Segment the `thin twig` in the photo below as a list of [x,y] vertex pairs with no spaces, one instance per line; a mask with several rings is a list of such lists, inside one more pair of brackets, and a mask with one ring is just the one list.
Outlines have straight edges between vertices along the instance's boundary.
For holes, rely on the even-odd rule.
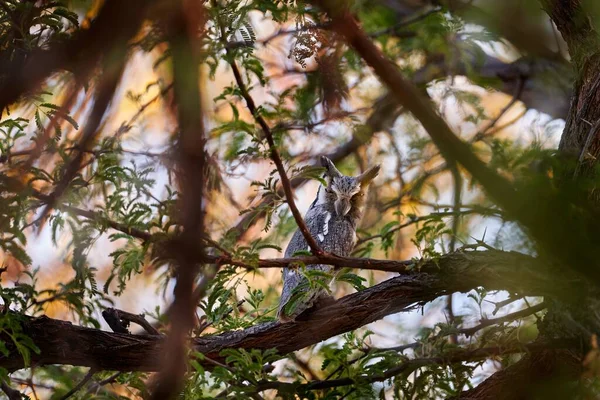
[[[423,20],[429,16],[439,12],[443,9],[440,7],[435,7],[429,10],[401,21],[393,26],[376,32],[370,33],[369,37],[375,38],[385,34],[398,33],[397,31],[401,28],[404,28],[410,25]],[[413,33],[411,32],[405,32],[408,33]]]
[[97,391],[101,388],[106,385],[114,382],[123,372],[119,371],[108,377],[103,380],[94,383],[95,387],[91,387],[86,391],[86,395],[91,394],[94,390],[95,389]]
[[574,176],[575,178],[579,175],[582,165],[584,161],[588,155],[588,151],[594,138],[595,138],[598,131],[600,127],[600,119],[598,119],[590,128],[588,132],[584,146],[582,148],[578,157],[578,162],[576,168],[574,172]]
[[519,300],[523,299],[523,296],[512,296],[502,301],[494,303],[495,308],[492,312],[492,315],[496,315],[497,312],[502,308],[506,306]]
[[500,120],[520,99],[522,95],[525,85],[526,79],[522,77],[519,77],[517,88],[515,93],[511,100],[504,106],[495,118],[490,121],[486,127],[478,132],[473,138],[470,142],[476,142],[480,140],[488,134],[496,125]]
[[[462,187],[462,179],[460,171],[456,162],[450,169],[453,177],[454,191],[453,213],[452,230],[449,247],[450,253],[455,251],[458,234],[461,212],[460,214]],[[455,318],[453,307],[453,294],[448,294],[446,308],[448,315],[448,323],[454,326]],[[457,335],[451,334],[448,341],[452,344],[458,343]]]
[[417,369],[431,365],[450,365],[467,361],[476,361],[493,356],[521,353],[552,348],[564,348],[576,345],[576,341],[569,339],[556,339],[558,340],[539,341],[528,344],[517,343],[506,346],[489,347],[470,350],[461,350],[446,354],[434,357],[413,359],[405,361],[383,373],[371,375],[364,375],[357,378],[343,378],[331,380],[324,380],[314,381],[299,385],[293,383],[279,382],[260,382],[257,386],[257,391],[262,391],[270,389],[277,389],[292,388],[296,391],[301,390],[320,390],[343,386],[356,385],[359,381],[362,385],[366,382],[371,383],[385,381],[398,375],[403,374],[409,374]]
[[463,328],[458,331],[467,336],[472,336],[476,332],[480,330],[489,326],[500,324],[513,321],[517,319],[523,318],[536,313],[546,308],[547,306],[545,302],[542,302],[538,304],[513,313],[508,314],[504,316],[492,319],[484,319],[477,325],[473,327],[469,328]]
[[91,380],[93,376],[97,371],[96,369],[92,368],[90,368],[87,373],[81,381],[74,387],[68,392],[59,399],[61,400],[65,400],[72,396],[73,395],[81,389]]
[[[121,52],[117,61],[108,62],[99,84],[98,91],[93,108],[83,131],[81,137],[78,147],[82,149],[88,149],[97,135],[99,126],[113,96],[116,88],[120,80],[126,61],[126,55],[123,48],[120,48]],[[48,196],[49,200],[46,207],[42,212],[42,219],[46,219],[45,218],[58,200],[64,193],[70,184],[72,179],[80,168],[84,156],[84,152],[78,151],[74,158],[65,166],[65,172],[59,181],[55,186],[54,192]]]
[[[270,156],[276,167],[280,176],[282,187],[284,191],[288,205],[297,224],[313,254],[318,255],[324,254],[324,252],[310,233],[295,203],[290,181],[285,170],[283,163],[278,151],[270,128],[267,122],[259,113],[253,98],[251,96],[243,79],[237,64],[231,55],[231,50],[227,48],[226,50],[229,56],[229,63],[232,69],[236,83],[245,102],[248,109],[257,123],[258,123],[266,139],[270,149]],[[217,16],[217,22],[219,26],[222,41],[226,44],[226,29],[223,22],[219,16]],[[212,4],[216,9],[218,6],[217,1],[213,0]]]

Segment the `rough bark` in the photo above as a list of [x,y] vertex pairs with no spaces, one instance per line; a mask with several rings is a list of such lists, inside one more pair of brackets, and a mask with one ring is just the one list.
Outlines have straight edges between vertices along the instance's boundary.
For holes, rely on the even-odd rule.
[[[570,163],[566,170],[565,183],[580,175],[587,176],[592,174],[600,154],[600,106],[600,39],[580,0],[539,0],[543,7],[557,27],[568,47],[576,77],[573,87],[573,92],[564,130],[559,147],[560,154]],[[566,392],[564,388],[574,389],[572,383],[578,379],[582,371],[582,359],[585,350],[576,352],[554,351],[543,351],[532,354],[516,364],[493,375],[477,387],[462,394],[460,399],[527,399],[536,396],[545,396],[545,398],[569,398],[574,396],[574,392]],[[552,303],[540,327],[540,335],[544,337],[555,337],[564,334],[584,337],[600,330],[600,322],[597,317],[598,296],[591,294],[585,301],[576,306],[565,304],[549,295],[546,300]],[[596,187],[591,189],[594,199],[598,199]]]
[[600,120],[600,89],[600,39],[582,5],[582,1],[541,0],[542,5],[556,25],[568,46],[576,76],[571,104],[566,121],[566,125],[559,148],[561,152],[572,157],[579,158],[582,154],[588,170],[593,166],[600,152],[600,138],[598,129],[592,129],[595,123]]
[[480,385],[468,391],[463,392],[460,396],[454,399],[469,400],[491,399],[498,400],[526,400],[534,398],[569,398],[573,394],[566,392],[565,380],[557,380],[557,376],[575,376],[581,372],[581,363],[577,353],[567,350],[548,350],[527,355],[524,359],[513,365],[494,374]]
[[[555,280],[545,278],[548,274],[536,259],[515,252],[486,251],[453,252],[436,260],[425,263],[413,272],[390,279],[368,289],[344,297],[324,307],[301,316],[297,321],[284,324],[273,322],[254,326],[244,330],[228,332],[218,335],[208,335],[192,339],[194,349],[217,361],[223,361],[219,351],[227,348],[260,349],[264,350],[274,348],[282,355],[317,343],[328,338],[353,330],[391,314],[409,310],[449,293],[466,291],[482,286],[489,290],[502,289],[525,294],[540,294],[551,293],[559,295],[578,290],[582,286],[576,277],[560,277],[561,287],[557,288]],[[132,371],[155,371],[160,369],[165,342],[162,336],[114,333],[73,325],[69,322],[56,320],[45,317],[24,318],[23,333],[31,337],[40,349],[40,354],[32,354],[33,365],[62,364],[93,367],[105,370]],[[0,356],[0,366],[13,371],[24,367],[23,360],[17,351],[9,346],[9,356]]]

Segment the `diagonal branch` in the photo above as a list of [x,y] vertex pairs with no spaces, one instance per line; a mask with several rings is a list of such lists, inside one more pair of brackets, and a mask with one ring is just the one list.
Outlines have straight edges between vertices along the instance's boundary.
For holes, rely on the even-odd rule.
[[4,110],[8,106],[18,100],[20,96],[40,86],[41,82],[54,72],[61,69],[73,70],[81,80],[86,80],[89,73],[102,55],[107,55],[115,43],[127,42],[141,24],[149,5],[153,2],[146,0],[132,0],[124,3],[116,0],[108,0],[103,6],[89,29],[82,29],[69,40],[58,40],[48,49],[33,50],[25,62],[13,61],[7,68],[10,74],[10,79],[6,79],[0,87],[0,110]]
[[397,101],[415,116],[421,123],[443,155],[447,160],[461,163],[488,191],[506,210],[512,213],[517,213],[519,209],[519,203],[513,187],[510,183],[485,165],[472,151],[469,146],[458,138],[451,130],[446,123],[435,111],[428,100],[424,98],[418,89],[401,75],[397,68],[372,42],[346,8],[338,7],[329,1],[319,1],[318,3],[331,17],[336,29],[375,72],[379,77],[390,89]]
[[[243,80],[242,76],[236,62],[231,53],[231,51],[226,45],[226,30],[224,24],[218,14],[217,19],[221,36],[221,40],[224,44],[228,55],[229,63],[232,69],[236,83],[245,102],[248,109],[257,123],[258,123],[266,139],[270,149],[270,155],[279,173],[283,190],[285,194],[288,205],[297,224],[313,254],[320,255],[325,254],[314,238],[310,233],[295,203],[291,183],[288,177],[282,160],[277,149],[271,129],[266,121],[262,116],[259,111]],[[216,0],[213,0],[212,5],[216,8],[217,4]]]
[[[336,29],[390,89],[397,101],[417,118],[428,133],[448,163],[458,162],[468,171],[498,205],[504,209],[509,217],[515,219],[526,229],[538,247],[538,251],[588,276],[594,281],[600,281],[600,268],[597,268],[599,258],[590,250],[598,247],[596,231],[597,227],[596,218],[573,211],[575,201],[580,201],[581,192],[575,192],[571,198],[557,195],[549,185],[543,186],[532,183],[527,187],[517,191],[516,186],[481,161],[474,153],[469,145],[456,136],[427,100],[412,83],[408,82],[393,63],[374,44],[359,25],[347,8],[335,2],[325,0],[316,2],[325,10],[332,20]],[[553,220],[552,226],[558,229],[549,229],[548,220]],[[592,212],[591,207],[585,207],[587,212]]]
[[92,379],[94,374],[97,372],[94,368],[90,368],[89,370],[82,380],[68,392],[59,399],[61,400],[65,400],[67,399],[76,393],[81,389]]
[[494,356],[522,353],[549,349],[570,348],[577,347],[579,343],[575,340],[559,339],[534,342],[528,344],[516,343],[508,345],[480,348],[471,350],[463,350],[451,352],[450,354],[434,357],[410,359],[379,374],[361,376],[354,378],[343,378],[327,380],[317,380],[299,385],[295,383],[277,382],[272,382],[268,381],[262,382],[257,385],[257,391],[262,391],[270,389],[283,389],[287,387],[302,391],[322,390],[337,387],[368,383],[382,382],[401,374],[407,375],[422,367],[433,365],[450,365],[465,362],[470,362],[479,361]]
[[[533,258],[510,252],[485,251],[481,252],[457,252],[423,264],[419,272],[398,276],[365,290],[344,297],[328,305],[313,311],[300,320],[283,324],[274,322],[257,325],[243,330],[227,332],[219,335],[207,335],[193,339],[193,349],[218,362],[224,362],[221,351],[228,348],[265,350],[275,348],[281,355],[301,349],[332,337],[358,328],[388,315],[413,309],[437,298],[455,292],[465,292],[477,287],[484,287],[489,290],[503,289],[530,294],[563,294],[582,289],[582,282],[571,278],[547,278]],[[23,333],[29,336],[40,349],[40,353],[31,353],[32,365],[63,364],[94,367],[98,369],[121,371],[155,371],[160,370],[166,349],[165,337],[112,333],[73,325],[67,322],[41,317],[28,319],[23,324]],[[8,355],[0,355],[0,366],[13,371],[24,367],[23,360],[16,348],[10,347]]]
[[468,336],[472,336],[476,332],[484,328],[495,325],[513,321],[519,319],[529,316],[545,309],[547,306],[545,302],[542,302],[538,304],[506,315],[501,317],[489,319],[483,319],[478,325],[468,328],[464,328],[459,330],[460,333]]
[[120,45],[114,59],[106,60],[106,66],[99,84],[97,96],[91,113],[86,124],[75,155],[66,166],[65,171],[52,193],[48,197],[49,201],[42,213],[42,219],[44,219],[67,189],[74,177],[81,167],[84,155],[84,151],[89,149],[94,139],[98,134],[98,128],[113,96],[121,77],[126,61],[126,48]]

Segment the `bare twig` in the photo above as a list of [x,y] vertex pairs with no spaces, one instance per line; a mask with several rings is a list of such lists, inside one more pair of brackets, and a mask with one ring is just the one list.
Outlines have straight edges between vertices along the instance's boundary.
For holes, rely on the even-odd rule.
[[496,315],[497,312],[504,307],[517,301],[523,299],[523,296],[510,296],[510,297],[504,300],[494,303],[494,310],[492,311],[492,315]]
[[116,381],[116,379],[124,372],[117,372],[112,375],[98,382],[93,382],[93,387],[89,388],[86,392],[86,394],[90,394],[94,392],[94,389],[96,392],[104,386],[108,384],[110,384]]
[[[415,217],[410,219],[406,222],[395,227],[391,229],[387,232],[388,236],[400,230],[409,226],[420,222],[442,217],[455,217],[473,214],[477,214],[485,212],[484,210],[477,208],[473,208],[471,209],[461,210],[457,212],[453,211],[443,212],[436,212],[430,213],[426,215]],[[384,235],[378,234],[373,235],[360,238],[357,242],[357,245],[375,239],[380,238]]]
[[74,387],[68,392],[59,399],[61,400],[65,400],[67,399],[73,395],[81,389],[92,379],[93,375],[97,372],[95,368],[90,368],[89,370],[82,380]]
[[518,81],[516,92],[513,96],[511,100],[503,107],[496,117],[489,122],[486,127],[478,132],[473,138],[470,142],[475,142],[480,140],[492,131],[492,130],[504,115],[513,107],[516,102],[520,100],[525,86],[526,78],[520,77]]
[[[412,16],[398,23],[391,27],[369,34],[370,37],[375,38],[387,34],[398,34],[399,28],[404,28],[410,25],[423,20],[429,16],[439,12],[443,9],[440,7],[434,7],[424,12],[413,16]],[[405,34],[412,33],[410,32],[405,32]],[[406,35],[400,35],[404,37]]]
[[473,327],[469,328],[463,328],[459,330],[460,333],[468,336],[472,336],[476,332],[486,327],[499,324],[516,320],[536,313],[546,308],[547,306],[545,302],[541,302],[541,303],[519,311],[512,313],[506,315],[502,317],[491,319],[484,319],[477,325]]
[[590,128],[586,137],[585,143],[580,152],[578,159],[577,165],[574,172],[574,177],[578,177],[581,167],[588,156],[588,151],[594,138],[595,138],[597,133],[600,128],[600,119],[598,119]]

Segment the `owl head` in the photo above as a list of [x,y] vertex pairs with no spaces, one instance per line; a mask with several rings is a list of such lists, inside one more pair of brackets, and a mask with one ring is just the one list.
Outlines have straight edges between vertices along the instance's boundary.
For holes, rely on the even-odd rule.
[[324,176],[328,186],[319,190],[319,203],[328,205],[334,210],[338,217],[344,217],[348,215],[357,218],[362,217],[362,211],[366,201],[366,194],[368,186],[371,182],[378,174],[380,169],[380,165],[373,166],[358,176],[348,176],[344,175],[338,170],[330,159],[323,156],[321,159],[321,165],[327,169]]

